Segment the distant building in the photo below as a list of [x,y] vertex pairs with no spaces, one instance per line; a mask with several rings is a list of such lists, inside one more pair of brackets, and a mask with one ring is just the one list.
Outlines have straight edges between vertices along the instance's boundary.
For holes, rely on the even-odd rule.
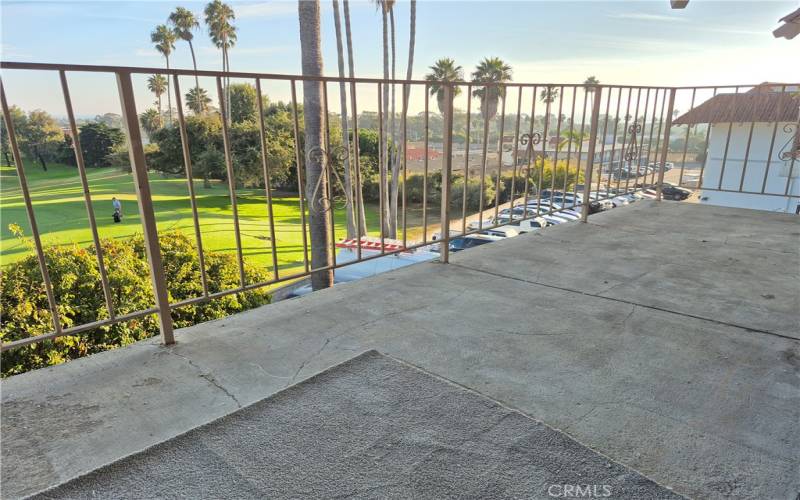
[[736,94],[728,93],[717,95],[674,120],[673,125],[710,124],[710,130],[701,182],[700,202],[716,205],[795,213],[800,209],[800,133],[798,129],[798,116],[800,112],[800,100],[797,96],[798,88],[784,87],[780,84],[764,83],[745,93]]
[[[420,148],[411,146],[407,148],[407,156],[408,160],[415,161],[420,161],[426,159],[426,152],[425,148]],[[433,149],[429,148],[427,150],[427,158],[430,160],[435,160],[441,157],[442,153]]]

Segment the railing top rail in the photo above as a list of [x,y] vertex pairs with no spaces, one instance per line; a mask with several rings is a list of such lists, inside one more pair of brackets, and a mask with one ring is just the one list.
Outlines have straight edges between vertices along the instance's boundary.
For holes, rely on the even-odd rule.
[[[423,85],[433,83],[427,80],[411,80],[356,77],[320,76],[310,76],[254,72],[205,70],[199,70],[172,68],[123,66],[71,64],[0,61],[0,68],[4,69],[112,73],[149,74],[176,75],[181,76],[225,77],[293,81],[308,81],[368,83],[416,84]],[[594,87],[599,88],[610,88],[660,89],[667,88],[685,89],[702,88],[715,89],[745,87],[754,87],[764,84],[714,85],[692,86],[664,86],[613,84],[602,84],[591,86],[583,83],[535,82],[507,82],[501,83],[466,81],[460,82],[438,82],[442,83],[456,83],[460,85],[485,86],[501,85],[507,87],[553,87],[562,86],[574,88]],[[796,86],[800,83],[785,83],[781,82],[773,85]]]

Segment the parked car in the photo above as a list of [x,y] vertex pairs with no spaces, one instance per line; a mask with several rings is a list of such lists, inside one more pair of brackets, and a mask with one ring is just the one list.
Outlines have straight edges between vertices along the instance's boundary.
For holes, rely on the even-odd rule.
[[468,236],[455,238],[450,240],[449,249],[450,252],[456,252],[479,246],[504,239],[501,237],[477,234]]
[[519,233],[530,232],[545,227],[549,225],[545,219],[541,217],[536,217],[532,219],[518,220],[512,220],[507,217],[499,217],[498,220],[501,223],[505,223],[506,225],[500,227],[510,227],[514,229]]
[[[478,233],[479,235],[494,236],[502,238],[506,238],[518,236],[520,233],[516,228],[508,226],[501,226],[495,228],[483,230]],[[499,219],[498,218],[498,223],[501,223]]]
[[689,190],[681,187],[666,183],[664,183],[662,187],[662,194],[663,198],[679,201],[685,200],[693,193]]

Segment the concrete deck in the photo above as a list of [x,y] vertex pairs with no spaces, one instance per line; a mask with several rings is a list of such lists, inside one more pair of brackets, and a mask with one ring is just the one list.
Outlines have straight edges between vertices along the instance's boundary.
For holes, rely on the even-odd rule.
[[591,217],[589,224],[567,224],[453,255],[451,264],[425,263],[177,332],[178,345],[165,349],[154,340],[11,378],[2,383],[2,498],[31,494],[201,425],[364,351],[373,348],[484,393],[569,434],[578,441],[684,495],[705,498],[795,498],[800,488],[800,220],[797,216],[668,202],[642,202]]

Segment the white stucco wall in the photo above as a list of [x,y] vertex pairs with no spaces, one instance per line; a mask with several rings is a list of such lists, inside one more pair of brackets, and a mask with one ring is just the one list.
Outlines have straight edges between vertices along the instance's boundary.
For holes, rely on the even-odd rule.
[[[774,123],[756,123],[753,128],[752,138],[746,168],[744,165],[751,123],[719,123],[712,126],[709,138],[708,156],[703,176],[701,196],[700,202],[723,206],[759,209],[763,210],[795,212],[800,199],[784,196],[789,168],[789,162],[778,160],[778,155],[785,145],[794,136],[794,125],[787,122],[778,124],[768,172],[767,173],[768,155],[774,127]],[[800,195],[800,162],[796,161],[789,182],[789,194]],[[763,187],[765,193],[779,194],[779,196],[740,193],[740,191],[761,193]],[[725,149],[729,128],[730,138],[726,157]],[[738,191],[736,192],[714,191],[720,189]],[[791,131],[783,130],[786,126],[791,126]],[[763,185],[766,173],[766,186]],[[742,183],[743,169],[745,178]]]

